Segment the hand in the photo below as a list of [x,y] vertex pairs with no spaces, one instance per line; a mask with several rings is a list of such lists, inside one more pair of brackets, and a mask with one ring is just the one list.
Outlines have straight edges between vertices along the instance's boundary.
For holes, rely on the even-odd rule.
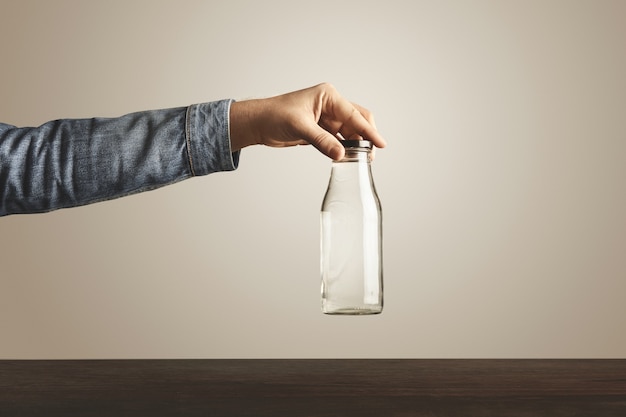
[[236,151],[250,145],[261,144],[273,147],[282,147],[311,144],[330,158],[338,160],[344,156],[344,147],[339,143],[340,138],[370,140],[375,147],[382,148],[387,144],[376,129],[372,114],[366,109],[343,98],[332,85],[325,83],[313,87],[265,99],[246,100],[232,103],[230,111],[230,133],[232,150]]

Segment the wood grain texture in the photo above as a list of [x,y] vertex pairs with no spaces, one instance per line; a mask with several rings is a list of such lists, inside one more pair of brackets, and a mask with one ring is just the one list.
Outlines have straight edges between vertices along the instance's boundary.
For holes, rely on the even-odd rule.
[[626,360],[416,360],[305,359],[301,360],[88,360],[66,361],[0,361],[0,416],[210,416],[530,416],[626,416]]

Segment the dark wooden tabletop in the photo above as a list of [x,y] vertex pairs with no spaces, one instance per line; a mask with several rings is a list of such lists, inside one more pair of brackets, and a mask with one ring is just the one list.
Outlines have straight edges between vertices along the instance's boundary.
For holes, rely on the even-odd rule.
[[54,416],[268,416],[516,416],[626,416],[626,360],[341,360],[148,360],[0,361],[0,417]]

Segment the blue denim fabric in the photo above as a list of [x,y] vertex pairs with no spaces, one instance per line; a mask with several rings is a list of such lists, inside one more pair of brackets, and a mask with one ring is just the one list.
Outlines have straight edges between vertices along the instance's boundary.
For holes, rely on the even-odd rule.
[[52,210],[98,202],[153,189],[192,177],[237,169],[240,152],[231,153],[229,133],[229,111],[232,100],[223,100],[186,107],[132,113],[118,118],[68,119],[52,121],[35,128],[22,128],[0,123],[0,215],[47,212]]

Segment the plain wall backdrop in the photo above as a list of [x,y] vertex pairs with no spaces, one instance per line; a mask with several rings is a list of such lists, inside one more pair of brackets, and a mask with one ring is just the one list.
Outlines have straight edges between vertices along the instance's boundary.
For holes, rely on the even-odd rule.
[[53,119],[119,115],[139,110],[173,107],[226,98],[265,97],[329,81],[346,97],[372,110],[389,147],[378,152],[373,171],[384,214],[385,309],[382,315],[366,317],[327,317],[320,313],[319,210],[330,172],[330,161],[309,146],[291,149],[245,148],[238,171],[210,175],[135,196],[47,214],[0,217],[0,358],[196,358],[389,357],[402,358],[463,357],[625,357],[626,351],[626,1],[261,1],[1,0],[0,5],[0,120],[19,126],[35,126]]

